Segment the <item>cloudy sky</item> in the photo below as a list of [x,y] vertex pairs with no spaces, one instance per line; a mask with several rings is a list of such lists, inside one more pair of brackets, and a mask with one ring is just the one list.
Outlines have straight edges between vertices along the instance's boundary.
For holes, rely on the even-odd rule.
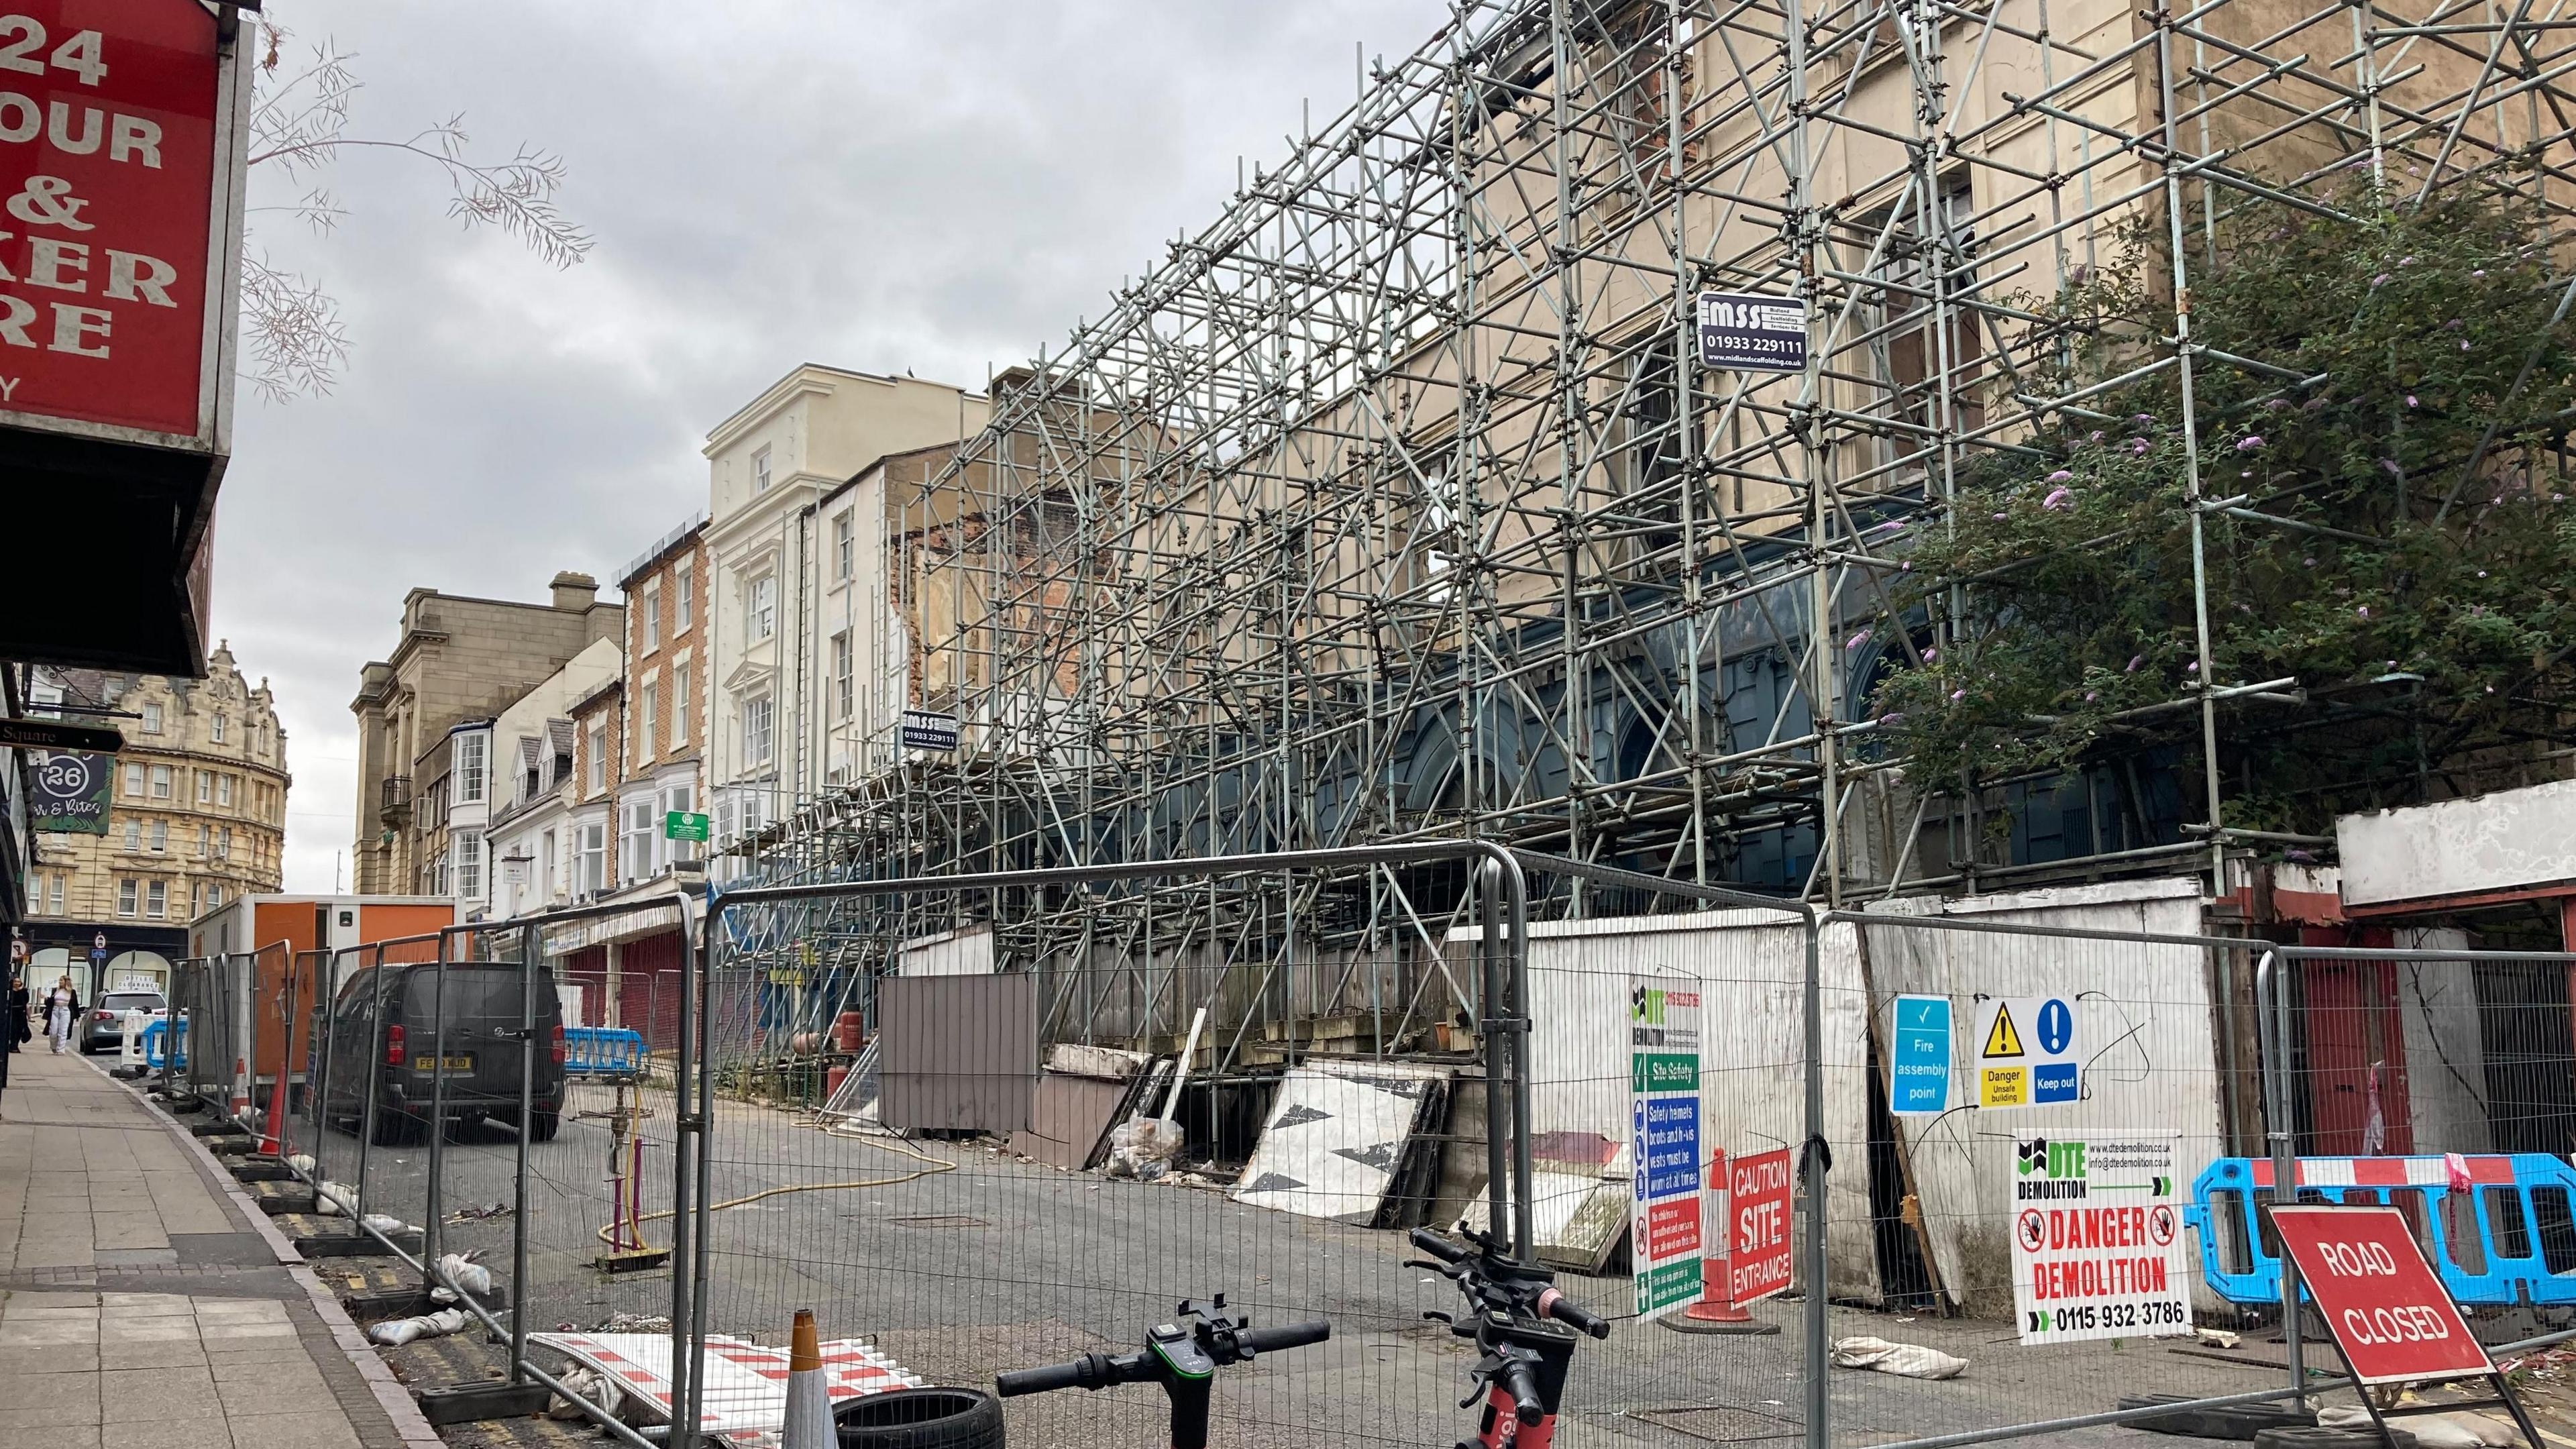
[[[214,622],[249,675],[271,678],[291,734],[287,889],[329,890],[353,834],[354,742],[348,707],[362,662],[390,652],[408,587],[535,600],[558,568],[603,577],[706,502],[705,431],[802,360],[972,384],[1056,341],[1177,232],[1211,220],[1236,182],[1237,159],[1281,156],[1309,98],[1318,122],[1349,104],[1358,47],[1371,56],[1409,52],[1444,19],[1438,0],[1172,0],[1168,3],[964,4],[731,0],[719,6],[648,0],[271,0],[292,70],[323,40],[356,55],[352,137],[397,140],[461,111],[478,159],[504,160],[524,142],[559,153],[570,170],[561,205],[597,239],[588,261],[557,272],[496,232],[459,231],[437,168],[391,150],[351,151],[322,179],[347,215],[322,238],[277,211],[255,216],[251,247],[322,285],[339,302],[353,351],[333,393],[278,406],[246,394],[219,520]],[[253,206],[285,206],[315,183],[254,170]]]

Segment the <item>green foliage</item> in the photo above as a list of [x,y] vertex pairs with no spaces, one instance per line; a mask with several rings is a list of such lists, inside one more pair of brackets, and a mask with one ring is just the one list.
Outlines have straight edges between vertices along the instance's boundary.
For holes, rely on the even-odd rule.
[[[2196,453],[2202,495],[2290,523],[2203,512],[2210,651],[2219,687],[2294,677],[2310,706],[2223,705],[2221,752],[2230,777],[2254,782],[2229,801],[2230,825],[2315,827],[2330,812],[2374,802],[2367,781],[2427,769],[2548,733],[2566,706],[2576,614],[2576,512],[2560,448],[2576,407],[2576,327],[2550,321],[2557,299],[2535,217],[2507,201],[2461,194],[2413,208],[2370,203],[2356,222],[2266,204],[2222,224],[2213,256],[2190,255],[2195,361],[2190,429],[2175,367],[2084,401],[2109,419],[2074,417],[1964,467],[1948,514],[1916,527],[1898,603],[1948,621],[1948,642],[1885,680],[1875,704],[1919,780],[1992,779],[2160,739],[2197,740],[2198,708],[2125,714],[2187,695],[2199,684],[2188,475]],[[2171,298],[2147,285],[2169,262],[2141,245],[2103,276],[2056,299],[2052,322],[2068,340],[2063,367],[2032,390],[2072,389],[2170,354]],[[2218,354],[2263,361],[2313,385],[2235,363]]]

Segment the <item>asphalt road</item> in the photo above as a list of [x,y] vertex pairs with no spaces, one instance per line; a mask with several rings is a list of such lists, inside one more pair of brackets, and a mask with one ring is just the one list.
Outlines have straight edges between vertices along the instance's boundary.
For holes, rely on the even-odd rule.
[[[1221,1294],[1260,1324],[1329,1317],[1333,1340],[1227,1371],[1217,1390],[1218,1445],[1333,1444],[1449,1445],[1466,1432],[1468,1346],[1420,1315],[1457,1305],[1448,1283],[1404,1264],[1403,1237],[1236,1205],[1211,1188],[1127,1182],[1063,1172],[969,1143],[898,1144],[826,1133],[783,1112],[728,1102],[716,1112],[713,1157],[713,1215],[710,1322],[713,1331],[783,1343],[795,1308],[814,1308],[828,1337],[866,1337],[930,1382],[987,1383],[995,1371],[1132,1348],[1182,1298]],[[2125,1392],[2230,1393],[2269,1387],[2278,1375],[2174,1352],[2161,1342],[2021,1350],[2006,1323],[1918,1319],[1837,1307],[1831,1332],[1929,1344],[1971,1361],[1966,1374],[1940,1383],[1842,1371],[1832,1379],[1837,1442],[1867,1443],[2107,1410]],[[1560,1445],[1679,1446],[1795,1439],[1800,1419],[1799,1303],[1778,1300],[1757,1310],[1788,1328],[1776,1337],[1694,1337],[1627,1320],[1578,1355]],[[556,1142],[531,1146],[529,1306],[538,1327],[601,1327],[614,1313],[667,1314],[672,1284],[667,1270],[609,1278],[593,1267],[610,1214],[608,1088],[581,1085]],[[1014,1443],[1160,1448],[1163,1405],[1150,1387],[1010,1401]],[[510,1200],[517,1146],[511,1129],[485,1123],[460,1129],[443,1148],[447,1211]],[[429,1149],[411,1145],[368,1152],[371,1208],[422,1221]],[[665,1098],[645,1121],[644,1210],[668,1208],[671,1115]],[[446,1248],[474,1252],[506,1274],[514,1223],[502,1218],[447,1225]],[[1604,1315],[1625,1311],[1626,1280],[1568,1278],[1565,1289]],[[325,1176],[354,1176],[356,1139],[334,1132],[323,1150]],[[2131,1430],[2049,1435],[2048,1443],[2171,1444]],[[671,1241],[665,1219],[643,1229],[656,1246]]]

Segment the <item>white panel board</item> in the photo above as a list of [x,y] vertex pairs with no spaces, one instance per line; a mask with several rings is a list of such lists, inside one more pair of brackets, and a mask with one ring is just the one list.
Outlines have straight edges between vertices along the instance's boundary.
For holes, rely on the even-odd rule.
[[2523,888],[2576,880],[2576,780],[2563,780],[2471,798],[2338,818],[2336,831],[2345,903],[2358,906]]
[[[2087,1021],[2082,1101],[2015,1110],[2007,1131],[1965,1109],[1934,1119],[1900,1119],[1936,1269],[1953,1301],[1972,1291],[2008,1291],[2012,1133],[2078,1133],[2095,1130],[2179,1132],[2186,1180],[2222,1150],[2221,1121],[2208,958],[2191,946],[1898,927],[1896,918],[1938,913],[1978,921],[2175,935],[2205,934],[2198,882],[2184,878],[2038,890],[1948,901],[1903,899],[1876,910],[1892,924],[1870,927],[1868,945],[1871,986],[1882,1001],[1899,994],[1947,994],[1964,1014],[1977,997],[2056,995],[2082,998]],[[1838,1156],[1836,1179],[1858,1159]]]
[[1241,1203],[1365,1226],[1375,1217],[1403,1162],[1408,1143],[1422,1130],[1437,1130],[1439,1123],[1419,1123],[1426,1092],[1453,1074],[1447,1069],[1396,1062],[1309,1063],[1286,1072],[1262,1135],[1230,1196]]

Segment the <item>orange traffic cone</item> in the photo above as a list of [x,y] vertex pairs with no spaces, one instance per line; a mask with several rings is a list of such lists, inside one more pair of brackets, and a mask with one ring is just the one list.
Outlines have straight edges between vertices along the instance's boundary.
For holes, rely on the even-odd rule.
[[[1757,1319],[1733,1303],[1729,1285],[1731,1264],[1729,1255],[1722,1250],[1711,1255],[1706,1249],[1725,1244],[1728,1213],[1722,1208],[1712,1217],[1717,1229],[1712,1233],[1708,1228],[1712,1215],[1703,1214],[1703,1295],[1700,1301],[1658,1321],[1674,1331],[1699,1334],[1764,1335],[1780,1333],[1779,1325]],[[1710,1168],[1709,1193],[1723,1195],[1727,1157],[1719,1152]]]
[[813,1312],[800,1308],[794,1317],[781,1444],[781,1449],[832,1449],[836,1441],[826,1382],[819,1350],[819,1337]]

